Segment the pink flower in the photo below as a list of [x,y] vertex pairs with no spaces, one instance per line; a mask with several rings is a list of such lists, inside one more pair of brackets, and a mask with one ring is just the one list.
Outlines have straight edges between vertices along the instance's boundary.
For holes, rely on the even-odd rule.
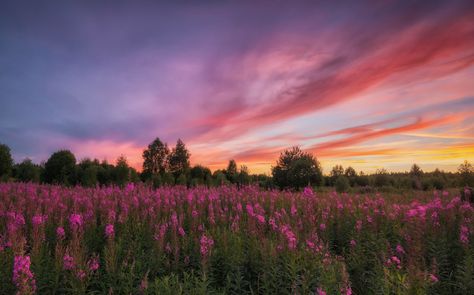
[[326,228],[326,225],[323,223],[320,224],[320,228],[323,232]]
[[35,215],[34,217],[33,215],[32,222],[35,227],[43,224],[46,220],[46,216],[40,215]]
[[462,244],[467,245],[469,244],[469,228],[467,227],[468,226],[462,225],[460,229],[460,240]]
[[59,227],[56,229],[56,233],[58,240],[63,240],[65,237],[65,231],[63,227]]
[[350,246],[353,247],[357,246],[356,245],[356,241],[352,239],[350,242]]
[[106,224],[105,230],[105,234],[107,238],[113,238],[114,236],[114,225],[112,224],[108,224],[107,226]]
[[81,229],[83,225],[83,220],[82,215],[78,214],[71,214],[69,218],[69,221],[72,229],[75,230]]
[[70,270],[74,269],[75,265],[74,260],[74,258],[68,254],[65,254],[63,258],[63,268],[66,270]]
[[30,294],[35,293],[36,287],[36,283],[33,274],[30,269],[31,263],[29,256],[15,256],[14,260],[13,277],[13,281],[16,286],[18,290],[18,294]]
[[429,277],[431,281],[431,282],[435,283],[439,281],[438,277],[436,275],[432,274],[430,274]]
[[313,191],[311,187],[305,187],[303,191],[303,195],[306,197],[310,197],[314,196],[314,195]]
[[214,244],[214,240],[211,238],[203,234],[200,239],[200,252],[203,257],[207,257]]
[[405,254],[405,251],[403,247],[399,244],[396,246],[396,252],[399,254]]
[[91,272],[98,270],[100,265],[99,262],[98,258],[96,257],[92,258],[88,261],[88,267]]
[[76,273],[76,277],[80,280],[81,280],[81,281],[85,279],[86,275],[85,271],[80,269],[80,271],[79,269]]
[[178,232],[180,236],[185,236],[185,232],[183,228],[181,227],[179,227]]
[[317,295],[326,295],[327,294],[323,289],[319,288],[317,290]]
[[259,222],[259,223],[264,224],[265,224],[265,217],[261,215],[256,215],[256,217]]

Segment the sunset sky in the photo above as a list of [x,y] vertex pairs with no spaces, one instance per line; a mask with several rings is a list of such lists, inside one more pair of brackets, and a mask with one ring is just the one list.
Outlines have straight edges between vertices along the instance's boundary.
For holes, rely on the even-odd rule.
[[141,168],[141,152],[156,136],[172,145],[181,137],[191,152],[191,163],[208,165],[212,170],[224,167],[230,158],[248,166],[251,173],[268,172],[283,149],[296,145],[315,154],[327,173],[333,165],[338,164],[369,172],[384,166],[390,171],[407,170],[415,162],[428,171],[437,168],[453,171],[464,160],[474,161],[474,0],[462,1],[324,1],[170,1],[171,5],[159,4],[155,1],[75,1],[48,1],[48,6],[39,1],[2,1],[0,5],[0,142],[9,145],[16,162],[28,157],[39,163],[57,149],[70,148],[78,159],[89,157],[114,161],[122,153],[134,167]]

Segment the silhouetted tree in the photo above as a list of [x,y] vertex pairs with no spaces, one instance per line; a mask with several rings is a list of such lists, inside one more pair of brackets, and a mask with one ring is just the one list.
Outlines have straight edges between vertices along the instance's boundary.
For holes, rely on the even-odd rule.
[[76,159],[74,155],[71,151],[67,150],[61,150],[52,154],[45,164],[44,175],[44,180],[46,183],[61,184],[69,185],[75,183],[76,179],[75,171]]
[[2,179],[7,180],[8,178],[11,174],[13,166],[13,160],[11,154],[10,148],[6,145],[4,144],[0,144],[0,180]]
[[30,159],[27,158],[20,163],[14,166],[14,176],[18,181],[27,182],[40,182],[41,168],[40,166],[33,163]]
[[226,176],[227,180],[231,183],[236,183],[238,179],[238,174],[237,165],[235,161],[236,160],[231,159],[228,164],[226,171]]
[[287,188],[293,188],[298,189],[310,185],[317,185],[321,184],[322,178],[322,171],[319,163],[313,155],[304,152],[298,147],[293,147],[286,150],[281,153],[276,166],[272,168],[272,172],[274,183],[282,189]]
[[169,149],[166,143],[164,143],[157,137],[148,147],[143,153],[143,166],[142,177],[144,180],[151,179],[152,175],[163,174],[167,172],[168,166],[168,161]]
[[190,169],[190,176],[192,180],[192,184],[195,185],[202,185],[204,184],[209,185],[211,184],[212,176],[210,169],[201,165],[196,165]]
[[120,186],[124,186],[126,184],[130,181],[130,168],[126,159],[122,154],[117,160],[116,165],[114,169],[114,175],[115,183]]
[[240,168],[238,179],[239,179],[239,183],[242,185],[248,185],[250,182],[250,177],[248,167],[244,165],[243,164]]
[[334,186],[336,182],[336,181],[339,177],[344,175],[344,169],[342,165],[336,165],[331,169],[329,177],[329,185]]
[[[190,154],[185,145],[179,138],[176,145],[172,150],[170,154],[168,159],[170,172],[171,172],[176,180],[182,175],[184,176],[184,179],[186,179],[186,176],[189,172],[190,164],[189,157],[190,159]],[[182,177],[180,183],[183,179]]]
[[474,169],[471,163],[466,160],[458,167],[458,173],[459,173],[461,177],[460,182],[461,180],[461,186],[474,186],[473,181],[474,183]]
[[349,181],[350,186],[354,186],[356,183],[357,175],[357,171],[356,173],[355,169],[350,166],[345,169],[344,175]]

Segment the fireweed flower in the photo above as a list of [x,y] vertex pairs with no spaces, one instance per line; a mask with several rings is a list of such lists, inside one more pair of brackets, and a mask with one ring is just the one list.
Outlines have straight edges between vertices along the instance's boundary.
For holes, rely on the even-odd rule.
[[32,220],[32,224],[36,227],[42,225],[46,220],[46,216],[40,215],[36,215],[34,216],[33,216]]
[[33,274],[30,269],[31,263],[29,256],[15,256],[14,260],[13,275],[13,281],[18,290],[18,294],[31,294],[35,293],[36,287],[36,283]]
[[203,257],[207,257],[214,244],[214,240],[211,238],[203,234],[200,239],[200,252]]
[[83,225],[83,220],[82,215],[78,214],[71,214],[69,218],[70,225],[74,232],[75,231],[81,229]]
[[313,191],[311,187],[305,187],[303,191],[303,195],[306,197],[313,197],[314,195]]
[[63,258],[63,268],[66,270],[70,270],[74,269],[75,265],[74,260],[74,258],[68,254],[65,254]]
[[352,239],[350,242],[350,246],[353,247],[357,246],[356,245],[356,241]]
[[63,240],[65,237],[65,231],[63,227],[57,227],[56,231],[56,235],[58,240]]
[[403,247],[399,244],[396,246],[396,252],[399,254],[405,254],[405,251]]
[[178,232],[180,236],[185,236],[185,232],[183,228],[181,227],[179,227]]
[[437,276],[433,274],[430,274],[429,277],[430,281],[434,283],[438,282],[439,280]]
[[326,295],[327,294],[323,289],[319,288],[317,288],[317,295]]
[[467,226],[463,225],[462,225],[460,229],[460,242],[465,245],[468,245],[469,243],[469,228]]
[[100,264],[99,263],[99,259],[96,257],[92,258],[88,261],[88,267],[91,272],[93,272],[99,269]]
[[110,224],[108,224],[107,226],[106,224],[105,230],[105,234],[107,238],[113,238],[114,236],[114,225]]

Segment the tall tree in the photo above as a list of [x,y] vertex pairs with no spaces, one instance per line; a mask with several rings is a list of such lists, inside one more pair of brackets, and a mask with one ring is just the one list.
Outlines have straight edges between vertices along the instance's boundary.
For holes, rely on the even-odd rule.
[[[176,180],[182,175],[184,178],[189,171],[190,165],[189,157],[190,159],[190,154],[182,140],[178,139],[176,146],[172,150],[169,156],[169,167],[170,171],[174,176]],[[181,177],[181,183],[183,178]]]
[[44,174],[45,182],[49,183],[60,184],[74,184],[75,180],[75,169],[76,159],[74,155],[71,151],[67,150],[61,150],[52,154],[45,164]]
[[126,159],[125,156],[121,155],[117,160],[116,165],[114,171],[114,175],[115,183],[120,186],[124,186],[126,184],[130,181],[130,168]]
[[34,164],[31,160],[27,158],[20,163],[16,165],[15,166],[15,173],[14,177],[18,180],[24,182],[39,182],[40,178],[41,169],[38,165]]
[[309,153],[304,152],[298,147],[293,147],[286,150],[281,153],[276,166],[272,168],[272,173],[275,184],[281,188],[293,188],[298,189],[308,185],[317,185],[321,184],[322,179],[322,171],[319,163],[315,157]]
[[236,183],[238,179],[238,174],[237,165],[235,161],[236,160],[231,159],[228,164],[226,171],[226,176],[228,180],[232,183]]
[[157,137],[153,142],[149,144],[147,149],[143,153],[143,157],[144,161],[143,166],[143,172],[142,174],[145,180],[151,179],[153,175],[163,174],[167,171],[168,167],[168,161],[169,149],[166,143],[164,143]]
[[12,171],[13,165],[13,160],[11,154],[10,149],[7,145],[3,144],[0,144],[0,179],[9,177]]

